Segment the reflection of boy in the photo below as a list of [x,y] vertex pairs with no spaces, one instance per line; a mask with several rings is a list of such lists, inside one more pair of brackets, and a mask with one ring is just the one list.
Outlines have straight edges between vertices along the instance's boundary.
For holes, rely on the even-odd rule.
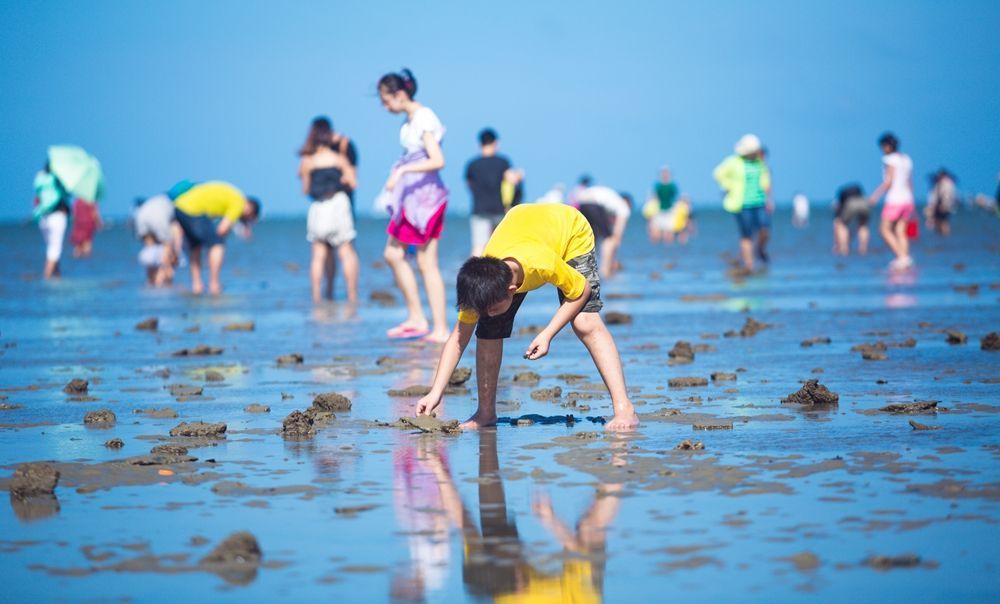
[[477,337],[477,377],[479,393],[478,410],[462,427],[472,429],[496,424],[496,391],[504,340],[511,335],[515,315],[527,292],[550,283],[558,288],[560,305],[550,322],[529,345],[524,357],[535,361],[547,355],[552,338],[568,323],[589,351],[611,395],[615,415],[606,427],[612,430],[632,429],[639,423],[627,394],[621,361],[613,338],[599,315],[602,306],[592,230],[578,210],[563,205],[518,205],[508,213],[491,237],[482,257],[469,259],[460,269],[457,286],[459,319],[443,349],[430,393],[417,402],[417,414],[430,414],[439,406],[450,375],[457,365],[474,332]]
[[193,293],[200,294],[203,290],[201,275],[201,248],[207,246],[208,252],[210,279],[209,283],[210,293],[215,294],[221,293],[220,273],[223,260],[225,239],[235,224],[240,222],[248,226],[258,218],[260,204],[256,199],[247,197],[238,189],[228,183],[216,181],[195,185],[175,199],[175,219],[179,228],[175,230],[175,248],[180,249],[181,238],[189,249]]

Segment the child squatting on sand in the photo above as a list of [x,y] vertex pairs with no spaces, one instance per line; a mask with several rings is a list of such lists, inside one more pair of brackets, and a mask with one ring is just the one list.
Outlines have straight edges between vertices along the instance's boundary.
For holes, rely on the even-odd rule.
[[483,257],[472,257],[464,263],[457,278],[458,320],[443,348],[430,393],[416,402],[417,415],[432,415],[439,405],[450,377],[475,331],[477,338],[476,360],[478,391],[478,410],[461,428],[475,429],[496,424],[496,394],[504,340],[511,336],[514,318],[526,294],[548,283],[558,288],[560,305],[548,324],[530,343],[524,357],[531,360],[540,359],[548,353],[551,340],[568,322],[589,351],[612,399],[614,416],[606,425],[607,430],[627,430],[635,428],[640,422],[628,397],[621,361],[613,338],[599,315],[602,306],[593,232],[584,216],[574,208],[559,204],[517,206],[510,211],[497,227],[486,246]]

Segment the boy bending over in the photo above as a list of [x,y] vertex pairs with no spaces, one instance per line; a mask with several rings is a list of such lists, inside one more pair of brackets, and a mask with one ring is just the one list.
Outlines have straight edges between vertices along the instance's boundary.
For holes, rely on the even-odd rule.
[[475,429],[496,424],[496,393],[504,339],[511,336],[514,317],[527,293],[549,283],[558,289],[560,306],[547,326],[530,343],[524,357],[535,361],[548,353],[551,340],[568,322],[589,351],[612,399],[614,416],[606,427],[609,431],[634,429],[639,422],[627,393],[621,361],[613,338],[599,315],[602,306],[593,232],[584,216],[573,207],[557,204],[516,206],[502,220],[487,243],[483,257],[473,257],[466,261],[458,274],[457,287],[459,318],[443,349],[430,393],[417,401],[416,414],[432,414],[440,404],[444,390],[474,332],[477,337],[476,357],[478,392],[478,410],[461,426],[465,429]]

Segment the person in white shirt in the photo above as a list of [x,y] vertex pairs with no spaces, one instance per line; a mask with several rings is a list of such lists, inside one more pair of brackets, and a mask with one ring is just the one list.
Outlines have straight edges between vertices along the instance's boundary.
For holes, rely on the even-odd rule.
[[595,185],[587,187],[578,193],[577,199],[580,204],[580,211],[590,223],[601,249],[599,268],[602,277],[610,277],[622,268],[616,256],[621,245],[626,225],[631,212],[632,198],[628,193],[620,193],[608,187]]
[[869,198],[871,205],[876,205],[884,194],[885,202],[881,216],[880,233],[896,257],[890,264],[891,270],[905,270],[913,266],[913,261],[910,255],[907,227],[915,214],[915,208],[912,181],[912,161],[909,156],[899,151],[899,140],[891,133],[884,133],[878,142],[883,154],[883,180]]
[[[441,178],[440,171],[446,164],[441,145],[446,131],[444,125],[430,108],[414,100],[417,89],[416,81],[410,70],[404,69],[399,73],[386,74],[379,81],[378,90],[383,107],[392,114],[405,114],[406,118],[400,129],[399,141],[404,150],[403,156],[395,163],[376,204],[389,212],[388,238],[383,257],[392,270],[407,307],[407,319],[387,331],[387,337],[401,339],[421,338],[430,343],[444,343],[451,332],[446,322],[446,303],[445,288],[438,263],[438,248],[448,200],[448,191]],[[418,267],[422,273],[432,320],[429,326],[421,304],[415,275],[406,258],[407,246],[415,246]]]

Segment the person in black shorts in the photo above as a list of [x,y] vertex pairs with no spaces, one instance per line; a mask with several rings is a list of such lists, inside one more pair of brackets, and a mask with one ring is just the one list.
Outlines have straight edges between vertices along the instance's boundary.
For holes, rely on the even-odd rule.
[[870,234],[868,223],[870,216],[870,205],[864,195],[861,186],[857,184],[850,184],[842,187],[838,190],[835,202],[833,227],[835,245],[834,250],[837,255],[848,255],[850,250],[850,231],[853,222],[857,224],[858,252],[863,255],[867,253]]
[[568,323],[588,350],[610,393],[614,416],[606,425],[607,430],[632,430],[639,424],[627,391],[621,360],[613,338],[599,314],[602,307],[593,233],[585,218],[574,208],[560,204],[532,204],[513,207],[494,232],[481,257],[472,257],[463,264],[457,279],[458,321],[444,345],[430,392],[416,403],[417,415],[432,415],[439,407],[449,380],[473,334],[477,336],[476,364],[479,394],[477,411],[462,425],[462,429],[476,429],[497,424],[496,391],[503,351],[503,341],[511,336],[515,316],[527,293],[548,284],[557,287],[560,303],[551,320],[529,343],[524,354],[524,359],[537,360],[547,355],[552,340]]
[[498,153],[499,140],[497,134],[494,130],[487,128],[479,132],[480,155],[468,163],[465,170],[465,178],[472,196],[472,212],[470,218],[470,226],[472,243],[471,256],[480,256],[490,236],[502,219],[505,212],[502,195],[502,186],[504,179],[511,167],[509,160]]

